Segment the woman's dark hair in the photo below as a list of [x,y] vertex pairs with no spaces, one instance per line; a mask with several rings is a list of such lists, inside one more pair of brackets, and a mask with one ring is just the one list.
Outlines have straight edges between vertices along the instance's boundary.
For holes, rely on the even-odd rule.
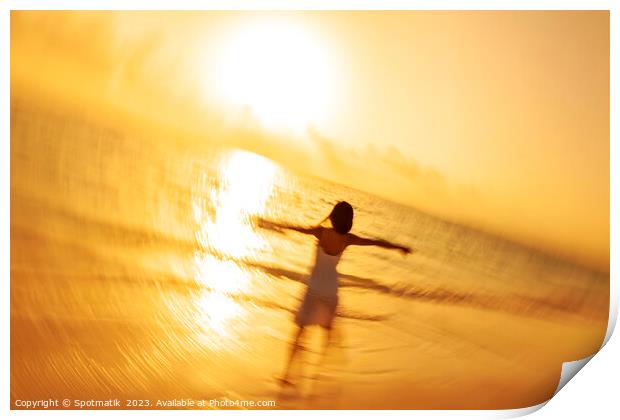
[[349,203],[345,201],[341,201],[336,204],[328,217],[330,220],[332,225],[337,232],[341,234],[345,234],[349,232],[352,226],[353,220],[353,208]]

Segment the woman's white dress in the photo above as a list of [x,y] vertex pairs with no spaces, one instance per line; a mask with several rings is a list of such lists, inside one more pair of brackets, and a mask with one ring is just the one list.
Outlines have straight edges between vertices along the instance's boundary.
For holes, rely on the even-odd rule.
[[317,244],[315,262],[308,281],[308,287],[302,302],[296,314],[295,321],[298,326],[319,325],[325,328],[330,328],[335,314],[338,301],[338,275],[336,267],[341,257],[342,253],[335,255],[330,255],[323,250],[320,245]]

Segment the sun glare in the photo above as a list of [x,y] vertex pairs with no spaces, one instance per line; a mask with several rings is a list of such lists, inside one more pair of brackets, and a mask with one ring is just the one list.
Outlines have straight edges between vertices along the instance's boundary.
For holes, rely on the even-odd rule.
[[195,234],[200,247],[194,255],[195,279],[204,287],[196,301],[196,322],[199,327],[196,332],[211,346],[216,346],[230,339],[232,334],[232,323],[241,318],[244,311],[243,306],[235,299],[251,288],[252,276],[240,263],[265,250],[270,245],[252,228],[252,218],[256,216],[264,216],[268,200],[273,192],[273,185],[278,172],[278,167],[267,159],[252,153],[236,150],[223,157],[214,177],[206,172],[202,174],[193,189],[192,203],[197,228]]
[[308,32],[299,26],[283,22],[260,22],[244,27],[224,43],[217,60],[216,81],[221,97],[234,107],[243,108],[248,107],[261,123],[272,128],[282,128],[303,129],[309,124],[319,124],[325,116],[329,103],[331,87],[331,73],[325,48]]

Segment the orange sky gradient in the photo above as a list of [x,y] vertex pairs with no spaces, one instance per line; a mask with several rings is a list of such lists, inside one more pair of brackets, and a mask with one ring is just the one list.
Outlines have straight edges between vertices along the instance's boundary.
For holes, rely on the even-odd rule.
[[[215,143],[250,149],[307,173],[365,190],[433,214],[500,234],[609,272],[609,13],[605,11],[395,12],[22,12],[11,12],[11,88],[13,96],[34,92],[95,110],[105,109],[180,131],[203,147]],[[218,93],[217,69],[229,40],[257,22],[282,22],[303,32],[316,48],[328,76],[310,90],[323,94],[320,110],[294,126],[266,124],[259,109],[226,102]],[[305,92],[293,87],[281,101],[291,101],[292,116],[301,117]],[[313,72],[300,70],[295,80],[312,82]],[[271,80],[264,82],[276,96],[281,93]],[[278,64],[296,71],[295,62],[284,60]],[[255,63],[269,74],[269,63],[259,62]]]

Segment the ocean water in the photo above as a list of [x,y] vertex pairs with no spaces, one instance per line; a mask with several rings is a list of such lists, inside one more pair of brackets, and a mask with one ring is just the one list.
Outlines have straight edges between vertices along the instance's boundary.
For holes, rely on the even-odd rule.
[[[610,277],[499,237],[436,218],[418,210],[312,176],[300,174],[251,151],[215,146],[209,152],[191,150],[174,138],[155,138],[139,129],[123,130],[81,114],[55,111],[13,98],[11,111],[11,396],[13,408],[17,399],[139,399],[149,401],[149,409],[160,399],[275,400],[278,408],[513,408],[535,404],[551,397],[563,362],[587,356],[600,347],[607,323]],[[339,199],[351,202],[355,210],[353,233],[411,245],[412,255],[367,246],[348,249],[339,264],[341,302],[335,324],[336,342],[320,360],[320,331],[312,331],[293,372],[297,387],[282,390],[274,378],[283,370],[293,330],[292,317],[302,296],[316,241],[301,234],[256,228],[256,217],[309,226],[321,222]]]

